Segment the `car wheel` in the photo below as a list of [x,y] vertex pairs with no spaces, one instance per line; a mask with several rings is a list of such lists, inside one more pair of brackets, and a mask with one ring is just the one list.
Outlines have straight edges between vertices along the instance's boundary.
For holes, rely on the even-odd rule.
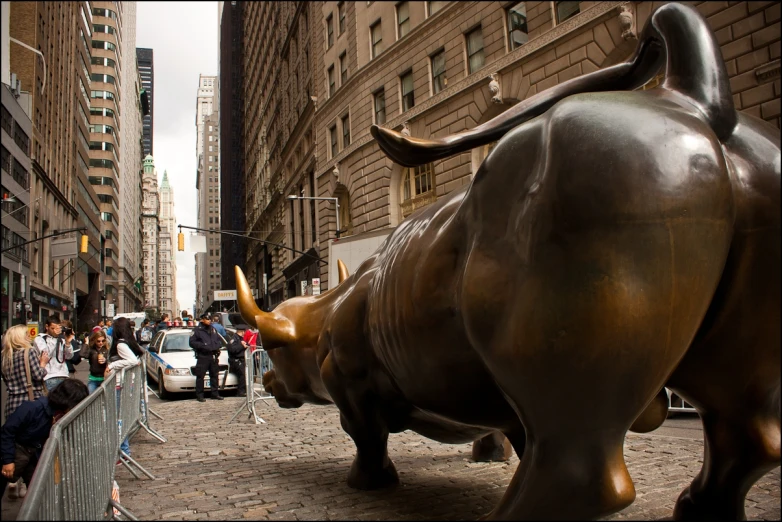
[[158,395],[161,400],[166,399],[171,399],[171,393],[166,390],[165,386],[162,372],[158,372]]

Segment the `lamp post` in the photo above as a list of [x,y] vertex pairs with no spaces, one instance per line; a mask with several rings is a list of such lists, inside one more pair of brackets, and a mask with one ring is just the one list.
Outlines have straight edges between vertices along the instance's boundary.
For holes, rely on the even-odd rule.
[[310,197],[293,195],[289,195],[286,199],[292,200],[301,199],[316,200],[320,200],[333,201],[335,205],[336,209],[335,211],[336,215],[336,236],[338,240],[341,231],[340,228],[340,224],[339,199],[335,197]]

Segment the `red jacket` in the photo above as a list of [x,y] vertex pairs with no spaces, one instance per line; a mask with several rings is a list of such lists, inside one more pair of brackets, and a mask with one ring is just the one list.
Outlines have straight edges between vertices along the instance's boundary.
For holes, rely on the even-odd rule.
[[256,347],[256,345],[258,336],[258,332],[253,332],[250,330],[246,330],[242,340],[252,347],[253,351]]

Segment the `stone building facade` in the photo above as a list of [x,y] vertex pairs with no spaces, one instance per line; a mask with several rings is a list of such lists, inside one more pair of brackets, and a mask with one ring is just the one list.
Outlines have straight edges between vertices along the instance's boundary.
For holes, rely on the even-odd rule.
[[[299,210],[286,199],[308,185],[301,166],[314,160],[315,196],[339,200],[341,243],[386,235],[410,213],[470,183],[491,145],[413,169],[403,168],[386,158],[368,132],[373,123],[424,138],[440,137],[478,126],[523,100],[567,80],[626,60],[637,46],[637,34],[659,2],[326,2],[311,4],[305,40],[299,39],[314,59],[295,90],[284,81],[295,72],[285,54],[298,7],[297,3],[283,3],[269,12],[246,7],[245,34],[260,35],[245,41],[245,155],[248,223],[264,223],[256,229],[291,247],[297,239]],[[708,20],[722,48],[738,109],[780,126],[780,4],[773,2],[692,2]],[[319,257],[329,261],[329,244],[337,234],[333,200],[317,201],[315,216],[317,235],[311,243]],[[272,282],[280,279],[286,298],[300,293],[283,269],[294,260],[291,252],[280,248],[271,255]],[[312,127],[295,126],[295,111],[301,110],[301,91],[309,87],[317,100]],[[251,286],[260,288],[255,275],[265,256],[258,248],[249,247],[246,266]],[[319,273],[323,290],[331,286],[323,267]],[[267,160],[265,170],[252,164],[254,156]],[[299,139],[312,128],[314,140]],[[278,48],[279,62],[269,58]],[[657,85],[659,77],[645,87]]]
[[244,4],[243,24],[244,44],[243,68],[244,112],[242,145],[245,180],[246,226],[251,236],[260,240],[248,242],[245,266],[250,283],[259,301],[263,297],[265,306],[274,306],[287,297],[301,294],[301,282],[318,275],[316,220],[315,200],[288,200],[287,195],[315,197],[314,116],[316,104],[315,87],[320,74],[317,42],[318,32],[319,3],[306,2],[260,2]]
[[[198,201],[197,224],[198,228],[216,231],[221,230],[219,152],[219,112],[215,110],[204,118],[203,133],[203,152],[201,164],[197,176],[196,187],[198,191]],[[214,291],[221,289],[221,235],[217,233],[201,232],[206,238],[206,252],[195,254],[196,286],[196,310],[201,313],[212,306],[214,298]]]
[[165,169],[158,191],[160,204],[160,233],[158,239],[158,299],[160,313],[169,313],[171,320],[178,315],[180,309],[176,296],[176,252],[174,242],[176,238],[176,221],[174,205],[174,191],[170,183]]
[[151,155],[147,155],[144,160],[142,180],[142,211],[141,215],[142,239],[143,294],[145,310],[159,309],[159,248],[160,226],[160,201],[159,197],[157,173],[154,166],[154,160]]

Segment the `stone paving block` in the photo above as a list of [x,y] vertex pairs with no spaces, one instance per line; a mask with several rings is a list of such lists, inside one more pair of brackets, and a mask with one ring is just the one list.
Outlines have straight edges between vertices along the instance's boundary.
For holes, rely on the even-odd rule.
[[[409,431],[389,436],[389,454],[399,473],[402,484],[390,490],[371,492],[352,490],[345,481],[356,450],[351,439],[340,428],[338,411],[332,407],[305,406],[297,410],[284,410],[270,405],[262,412],[267,424],[257,426],[247,421],[227,424],[233,408],[202,410],[196,401],[178,401],[154,406],[166,420],[153,420],[153,427],[170,440],[163,445],[142,431],[133,440],[134,457],[159,478],[135,480],[123,467],[116,476],[121,488],[123,505],[143,520],[191,520],[236,519],[259,520],[471,520],[486,514],[499,502],[519,463],[515,454],[508,463],[471,463],[469,445],[438,444]],[[637,492],[637,502],[605,520],[651,520],[671,517],[676,498],[701,469],[703,441],[651,435],[627,434],[624,455]],[[750,491],[747,513],[750,520],[780,519],[780,476],[778,468],[765,475]],[[198,426],[201,440],[186,428],[188,423]]]

